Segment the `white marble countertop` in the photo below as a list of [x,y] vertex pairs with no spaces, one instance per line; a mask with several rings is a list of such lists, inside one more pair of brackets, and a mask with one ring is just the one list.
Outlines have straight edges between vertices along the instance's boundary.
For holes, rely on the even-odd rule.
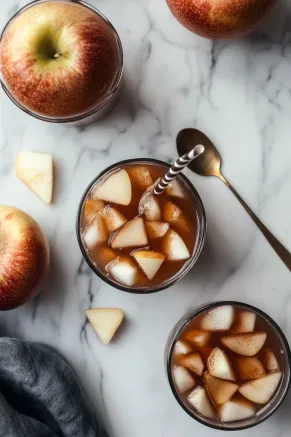
[[[46,124],[30,117],[16,108],[1,91],[0,184],[0,202],[14,205],[27,211],[42,225],[50,241],[52,262],[49,279],[42,293],[35,299],[21,308],[1,315],[0,322],[1,334],[47,343],[58,349],[72,364],[89,396],[104,419],[111,437],[174,437],[223,435],[197,423],[185,414],[172,395],[164,372],[163,355],[166,339],[175,322],[189,309],[200,303],[223,299],[241,300],[258,306],[275,318],[291,341],[291,279],[290,274],[230,192],[219,180],[202,178],[186,171],[203,199],[208,217],[208,232],[206,246],[198,263],[186,278],[170,289],[153,295],[140,296],[127,294],[114,289],[92,274],[82,258],[75,235],[75,217],[79,200],[87,184],[101,170],[120,159],[138,157],[152,157],[170,161],[175,155],[175,137],[180,128],[197,127],[206,132],[216,143],[223,156],[225,174],[251,206],[281,241],[291,250],[291,80],[291,3],[284,0],[269,20],[259,31],[247,38],[230,42],[214,42],[197,37],[181,27],[170,14],[164,0],[91,0],[112,22],[121,36],[125,54],[125,83],[119,104],[108,118],[84,129]],[[46,206],[16,178],[14,169],[15,157],[21,148],[52,153],[56,164],[57,174],[55,203],[50,207]],[[105,348],[85,320],[84,309],[90,306],[115,306],[123,308],[128,316],[126,326],[116,342]],[[252,429],[240,432],[242,436],[286,437],[290,435],[290,411],[291,393],[280,410],[266,422]],[[0,25],[4,23],[26,0],[1,1]]]

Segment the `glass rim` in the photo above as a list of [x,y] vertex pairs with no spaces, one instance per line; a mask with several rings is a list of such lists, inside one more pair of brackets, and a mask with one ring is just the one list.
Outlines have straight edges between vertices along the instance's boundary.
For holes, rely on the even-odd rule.
[[[243,302],[222,300],[200,305],[197,309],[187,313],[188,315],[185,320],[181,319],[176,324],[173,329],[173,337],[171,340],[166,353],[166,368],[168,381],[172,392],[176,400],[183,409],[190,417],[203,425],[216,430],[223,431],[239,431],[251,428],[262,423],[275,413],[281,405],[285,398],[289,390],[291,381],[291,350],[287,339],[280,326],[276,323],[274,319],[263,311],[254,306]],[[180,398],[175,387],[172,375],[172,357],[175,344],[181,333],[187,324],[195,317],[218,306],[222,306],[227,305],[238,306],[252,311],[257,313],[268,321],[274,329],[284,345],[286,352],[286,363],[288,364],[289,370],[288,379],[277,405],[270,408],[266,415],[259,418],[255,416],[258,420],[250,424],[226,428],[205,421],[186,407]],[[272,405],[271,401],[268,402]],[[237,421],[238,423],[243,421]]]
[[76,233],[79,246],[85,260],[93,272],[101,279],[115,288],[128,293],[140,295],[151,294],[167,289],[181,280],[192,268],[197,261],[200,255],[204,245],[206,237],[207,225],[206,215],[203,203],[197,191],[189,179],[184,174],[180,173],[184,183],[186,184],[191,191],[193,196],[197,202],[197,206],[201,215],[202,221],[201,219],[202,226],[200,232],[200,242],[196,250],[192,255],[186,268],[182,267],[173,277],[159,285],[152,288],[139,288],[127,287],[114,281],[109,277],[95,267],[93,263],[90,259],[86,250],[85,250],[81,235],[81,228],[80,224],[84,202],[93,185],[104,175],[114,169],[126,164],[141,162],[145,162],[162,165],[170,168],[171,164],[161,160],[149,158],[134,158],[120,161],[111,165],[102,171],[89,183],[80,200],[77,212],[76,223]]
[[124,67],[124,58],[123,49],[120,37],[115,28],[108,18],[104,15],[94,6],[93,6],[84,0],[32,0],[13,14],[4,26],[0,34],[0,47],[5,32],[13,20],[21,13],[37,4],[43,3],[60,1],[70,3],[80,4],[94,12],[109,25],[115,36],[117,43],[120,59],[120,64],[114,82],[111,87],[110,93],[106,95],[102,101],[78,114],[67,116],[47,116],[29,109],[14,97],[8,88],[2,75],[0,69],[0,80],[1,86],[7,96],[20,110],[33,117],[42,121],[53,123],[68,123],[77,122],[93,115],[102,109],[113,97],[117,91],[121,83]]

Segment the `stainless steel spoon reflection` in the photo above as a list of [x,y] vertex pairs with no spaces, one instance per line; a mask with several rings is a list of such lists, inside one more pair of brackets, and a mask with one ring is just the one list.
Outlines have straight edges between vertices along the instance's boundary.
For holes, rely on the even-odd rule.
[[290,271],[291,271],[291,254],[278,240],[267,228],[253,212],[236,191],[233,187],[221,173],[221,158],[219,153],[210,139],[202,132],[197,129],[187,128],[180,131],[177,137],[177,148],[180,156],[190,151],[196,144],[202,144],[205,148],[204,153],[201,155],[189,165],[189,169],[198,174],[204,176],[216,176],[225,183],[246,210],[275,251]]

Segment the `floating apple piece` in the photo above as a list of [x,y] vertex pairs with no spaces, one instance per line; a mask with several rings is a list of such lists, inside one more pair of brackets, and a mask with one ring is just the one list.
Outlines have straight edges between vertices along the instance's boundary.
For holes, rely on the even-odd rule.
[[123,169],[122,169],[115,172],[102,182],[99,182],[97,186],[93,189],[92,198],[123,205],[129,205],[131,201],[132,194],[132,190],[131,183],[128,173]]
[[167,201],[164,206],[163,217],[164,221],[165,221],[177,227],[179,231],[189,232],[190,228],[188,223],[182,211],[178,206],[173,203],[169,201]]
[[106,269],[115,280],[129,287],[133,286],[136,282],[138,277],[138,270],[136,266],[132,262],[130,259],[125,257],[123,258],[118,257],[118,258],[109,263],[106,267]]
[[232,366],[232,365],[224,351],[216,347],[212,352],[208,358],[207,363],[209,374],[218,378],[227,380],[231,381],[235,381],[236,379]]
[[256,411],[254,405],[246,400],[245,399],[237,398],[238,399],[233,399],[224,404],[220,409],[220,417],[222,422],[227,422],[240,421],[248,418],[254,415]]
[[112,235],[111,240],[111,247],[115,249],[120,249],[128,247],[140,247],[148,245],[148,240],[143,219],[138,217],[130,221],[125,224],[122,228]]
[[257,332],[253,333],[239,334],[227,336],[222,337],[221,340],[222,344],[234,352],[241,355],[248,356],[253,356],[257,354],[261,349],[266,341],[267,335],[265,332]]
[[176,355],[180,355],[187,354],[191,352],[192,352],[192,347],[187,343],[183,341],[177,341],[174,348],[174,354]]
[[225,306],[220,306],[216,308],[212,309],[203,317],[200,325],[202,330],[211,331],[220,331],[229,330],[234,320],[235,315],[235,311],[233,307],[229,305],[223,305]]
[[206,372],[204,377],[206,389],[209,396],[213,401],[216,405],[220,405],[224,404],[231,399],[240,386],[231,382],[222,380],[217,378],[213,376]]
[[210,339],[212,334],[210,332],[199,330],[191,330],[186,332],[185,338],[188,342],[192,343],[198,346],[204,346],[208,343]]
[[185,260],[191,257],[188,249],[183,240],[178,233],[173,230],[169,230],[165,237],[164,236],[163,245],[163,251],[166,255],[167,259],[171,261],[178,261]]
[[267,370],[271,372],[279,370],[280,368],[278,361],[274,353],[271,349],[267,348],[264,351],[264,360]]
[[192,353],[185,355],[181,356],[180,360],[180,364],[192,372],[198,375],[198,376],[202,376],[204,368],[204,364],[201,357],[199,353]]
[[203,387],[199,386],[193,390],[190,394],[187,399],[190,405],[200,414],[209,419],[214,419],[216,418],[216,414],[207,395],[206,391]]
[[16,175],[21,180],[46,204],[50,204],[52,200],[53,186],[53,163],[52,156],[48,154],[32,152],[27,150],[23,150],[18,153],[16,164]]
[[138,166],[132,166],[127,168],[127,171],[132,181],[136,183],[136,184],[140,189],[142,191],[146,191],[149,187],[153,185],[154,182],[151,176],[150,172],[147,167],[140,165],[136,165]]
[[111,233],[117,230],[124,225],[127,221],[127,219],[115,208],[110,205],[107,205],[104,209],[103,213],[105,218],[106,225],[109,232]]
[[164,237],[168,231],[170,227],[171,226],[167,223],[158,221],[149,221],[145,222],[146,231],[150,239],[156,239]]
[[256,379],[244,384],[239,388],[239,392],[250,401],[260,404],[265,404],[270,401],[276,390],[278,386],[282,376],[282,372],[275,372],[258,379]]
[[256,318],[256,314],[252,312],[248,311],[240,311],[236,316],[236,320],[234,326],[232,327],[232,331],[236,333],[244,333],[253,332],[255,327]]
[[188,370],[181,366],[175,366],[173,369],[173,375],[174,381],[178,391],[181,393],[183,393],[192,389],[195,385],[195,380],[192,375],[188,372]]
[[160,268],[165,259],[165,256],[161,253],[155,251],[147,250],[138,250],[133,253],[133,256],[149,280],[153,279],[156,274]]
[[88,250],[92,249],[95,247],[104,243],[108,240],[108,234],[105,223],[104,218],[100,213],[97,213],[94,219],[86,228],[83,234],[83,240],[85,245]]
[[221,39],[236,38],[250,32],[261,23],[275,3],[275,0],[248,0],[244,1],[240,0],[222,0],[218,2],[214,2],[211,0],[167,0],[169,7],[173,14],[180,23],[191,31],[203,37]]
[[257,379],[265,375],[265,372],[264,367],[261,361],[256,357],[239,357],[236,361],[236,367],[240,377],[240,379],[245,380]]
[[124,318],[124,313],[121,309],[117,308],[96,308],[94,309],[89,309],[85,311],[87,317],[100,339],[102,343],[106,345],[110,343],[115,334],[117,330],[120,326]]
[[48,271],[50,259],[50,254],[47,240],[39,226],[30,216],[21,210],[14,207],[4,205],[0,205],[0,310],[7,310],[15,308],[21,305],[38,293]]

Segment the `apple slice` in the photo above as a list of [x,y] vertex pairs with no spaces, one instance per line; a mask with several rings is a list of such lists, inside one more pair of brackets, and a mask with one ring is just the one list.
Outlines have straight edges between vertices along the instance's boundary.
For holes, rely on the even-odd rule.
[[179,340],[180,341],[177,341],[174,347],[174,353],[176,356],[181,355],[187,354],[193,351],[190,345],[183,341]]
[[212,352],[207,361],[208,370],[210,375],[222,379],[231,381],[235,381],[236,379],[231,363],[228,358],[226,354],[220,348],[215,348]]
[[172,225],[176,226],[180,231],[189,232],[190,228],[188,223],[182,211],[178,206],[173,203],[169,201],[167,201],[164,206],[163,216],[164,220]]
[[205,373],[204,377],[206,389],[209,396],[213,401],[217,405],[221,405],[229,401],[239,388],[239,385],[235,384],[231,382],[222,380],[217,378],[213,376],[208,373]]
[[93,199],[98,199],[118,204],[125,205],[129,205],[131,201],[132,192],[131,182],[128,173],[124,169],[120,169],[114,173],[102,182],[99,183],[94,187],[92,195]]
[[124,313],[121,309],[117,308],[97,308],[93,309],[89,309],[85,311],[86,315],[96,332],[103,344],[109,344],[122,322],[124,318]]
[[112,248],[116,249],[120,249],[128,247],[140,247],[148,245],[148,240],[143,219],[138,216],[130,221],[125,224],[121,229],[112,234],[110,242]]
[[268,371],[272,372],[280,370],[280,367],[277,359],[274,353],[271,349],[267,348],[264,351],[264,360],[266,368]]
[[102,244],[108,241],[108,233],[105,224],[103,216],[99,213],[97,213],[94,220],[87,226],[84,232],[82,237],[85,245],[89,250],[94,248],[94,247]]
[[48,154],[37,153],[26,150],[21,150],[18,155],[16,162],[16,175],[21,180],[46,204],[51,205],[53,189],[53,163],[52,156]]
[[88,199],[85,204],[84,209],[84,214],[87,221],[87,222],[91,221],[96,214],[101,211],[105,208],[105,202],[101,200]]
[[201,321],[201,325],[200,326],[202,330],[211,331],[221,331],[230,329],[235,317],[235,312],[234,308],[230,305],[223,305],[225,306],[220,306],[212,309],[205,314]]
[[243,312],[239,312],[236,316],[236,318],[233,328],[232,326],[232,331],[236,333],[244,333],[253,332],[255,327],[256,318],[256,314],[252,312],[248,311],[241,311]]
[[127,167],[127,171],[132,181],[136,183],[140,190],[145,191],[146,191],[148,187],[152,186],[154,182],[149,171],[147,167],[140,165],[137,166]]
[[200,386],[198,386],[191,392],[187,398],[188,401],[191,406],[200,414],[205,417],[209,419],[214,419],[216,418],[216,414],[212,406],[210,401],[204,388]]
[[180,237],[178,233],[173,230],[169,230],[166,235],[163,241],[163,251],[166,255],[167,259],[171,261],[178,261],[185,260],[191,257],[188,249],[181,237]]
[[165,257],[162,253],[157,252],[149,250],[137,250],[132,254],[135,259],[149,280],[152,280],[160,268],[164,261]]
[[176,177],[169,185],[168,185],[165,191],[169,196],[178,198],[183,199],[185,199],[186,198],[184,189],[183,189],[181,184],[178,181]]
[[181,366],[175,366],[173,369],[173,378],[178,391],[181,394],[190,390],[196,385],[195,380],[192,375],[188,372],[188,370]]
[[127,221],[127,219],[115,208],[110,205],[107,205],[104,209],[103,213],[105,218],[106,225],[109,232],[111,233],[117,230],[124,225]]
[[236,368],[242,380],[250,380],[254,379],[259,378],[265,375],[265,371],[262,362],[256,357],[238,357],[235,363],[236,367]]
[[199,376],[203,376],[204,364],[201,357],[199,353],[189,353],[191,354],[183,355],[181,356],[179,362],[180,360],[180,364],[192,372],[198,375]]
[[239,392],[245,397],[251,401],[260,404],[264,404],[268,403],[274,394],[280,382],[282,376],[282,372],[278,371],[265,376],[255,380],[253,380],[244,384],[239,388]]
[[157,196],[154,195],[150,193],[146,195],[142,201],[142,211],[148,221],[160,221],[162,216],[161,209],[158,201]]
[[238,334],[227,336],[221,337],[222,344],[234,352],[240,355],[249,356],[253,356],[257,354],[261,349],[266,341],[267,335],[265,332],[257,332],[253,333]]
[[149,222],[145,222],[146,231],[150,239],[157,239],[162,237],[165,236],[171,226],[167,223],[158,221],[147,221]]
[[194,344],[198,346],[204,346],[208,343],[210,339],[212,334],[209,332],[204,331],[200,330],[191,330],[186,333],[185,338],[189,343]]
[[131,288],[137,281],[138,275],[138,271],[137,267],[133,264],[131,260],[127,258],[121,258],[119,257],[108,264],[107,264],[105,268],[115,280]]
[[237,399],[233,399],[224,404],[219,410],[220,417],[222,422],[232,422],[244,420],[254,415],[256,411],[254,405],[250,402],[244,399],[238,398]]

